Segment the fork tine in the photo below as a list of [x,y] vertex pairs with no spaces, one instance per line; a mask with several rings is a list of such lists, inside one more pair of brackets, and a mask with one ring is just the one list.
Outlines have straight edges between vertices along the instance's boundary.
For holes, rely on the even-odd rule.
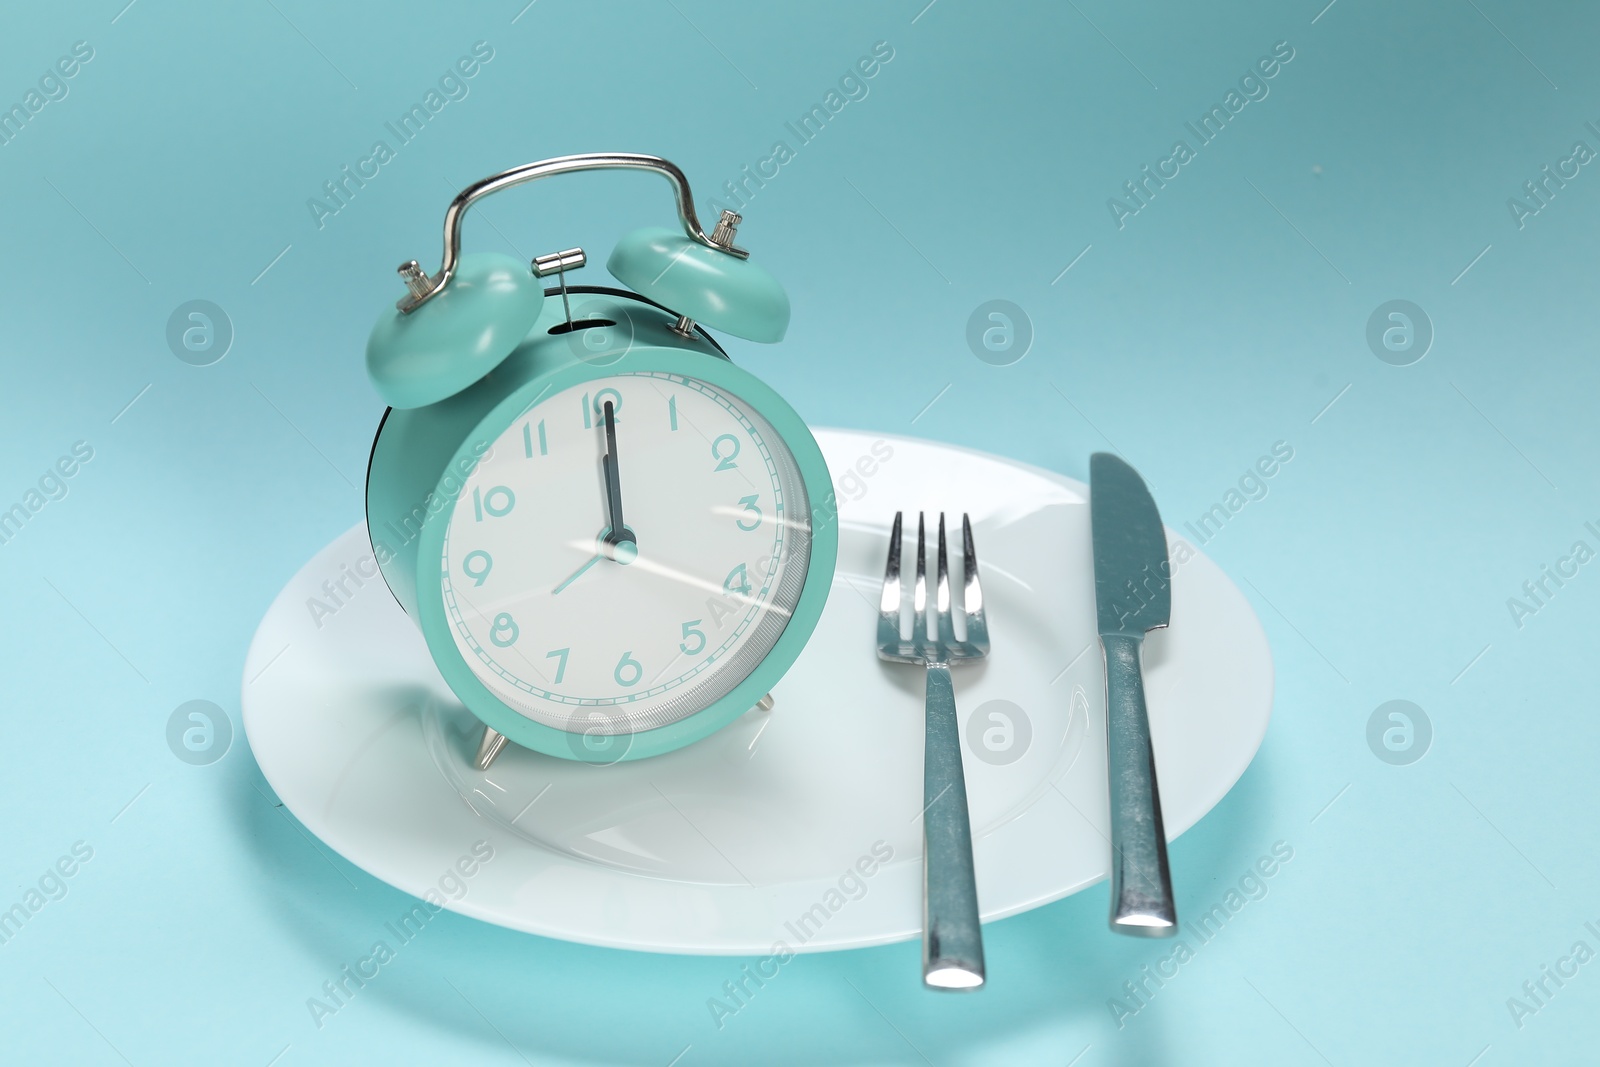
[[938,641],[947,648],[953,647],[955,643],[951,605],[951,596],[944,512],[939,516],[938,539],[936,602],[936,630]]
[[970,515],[963,513],[963,573],[964,579],[963,602],[968,642],[986,654],[989,646],[984,602],[980,582]]
[[880,614],[887,616],[893,614],[898,620],[902,598],[900,568],[902,529],[902,512],[897,512],[894,519],[891,532],[884,579],[880,602]]
[[924,514],[919,511],[917,558],[914,591],[912,640],[919,645],[925,643],[927,631],[926,611],[927,607],[925,533]]
[[897,512],[892,528],[886,564],[884,581],[880,596],[880,608],[877,629],[880,656],[891,657],[899,655],[903,644],[901,633],[902,606],[904,599],[901,571],[901,547],[902,515]]

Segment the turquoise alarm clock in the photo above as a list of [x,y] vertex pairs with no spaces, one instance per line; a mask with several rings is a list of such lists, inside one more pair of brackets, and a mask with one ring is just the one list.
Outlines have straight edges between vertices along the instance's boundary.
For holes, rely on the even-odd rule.
[[[369,534],[384,578],[400,605],[414,619],[445,682],[484,726],[476,761],[485,770],[508,741],[553,756],[600,763],[658,755],[692,743],[761,704],[810,638],[831,585],[838,545],[831,479],[817,444],[801,418],[772,388],[730,361],[705,326],[768,344],[782,339],[789,320],[789,301],[776,280],[733,243],[740,216],[726,211],[710,235],[701,230],[685,175],[667,160],[645,155],[590,153],[535,162],[479,181],[457,195],[445,214],[443,266],[430,276],[413,260],[399,268],[408,294],[375,324],[366,351],[368,374],[389,407],[372,447],[365,495]],[[498,253],[460,253],[461,220],[472,203],[503,188],[560,174],[621,167],[666,176],[675,190],[679,227],[635,231],[618,244],[606,267],[627,289],[570,285],[566,275],[587,262],[581,248],[552,253],[527,264]]]

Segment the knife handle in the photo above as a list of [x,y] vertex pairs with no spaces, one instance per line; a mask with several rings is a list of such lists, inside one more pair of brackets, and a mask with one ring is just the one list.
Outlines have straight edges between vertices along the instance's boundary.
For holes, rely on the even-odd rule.
[[1142,676],[1141,655],[1143,636],[1102,635],[1107,685],[1107,725],[1112,851],[1112,907],[1110,924],[1113,931],[1134,936],[1163,937],[1176,934],[1177,925]]
[[985,983],[985,967],[968,806],[963,770],[960,729],[950,670],[946,663],[929,661],[926,670],[926,705],[923,830],[924,982],[929,988],[974,989]]

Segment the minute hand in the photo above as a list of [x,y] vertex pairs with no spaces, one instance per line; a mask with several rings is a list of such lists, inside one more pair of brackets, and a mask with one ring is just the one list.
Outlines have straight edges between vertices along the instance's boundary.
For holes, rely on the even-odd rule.
[[608,400],[603,407],[607,451],[602,461],[610,520],[610,528],[605,538],[607,544],[614,546],[627,542],[637,545],[636,536],[624,524],[623,509],[617,456],[618,454],[613,403]]

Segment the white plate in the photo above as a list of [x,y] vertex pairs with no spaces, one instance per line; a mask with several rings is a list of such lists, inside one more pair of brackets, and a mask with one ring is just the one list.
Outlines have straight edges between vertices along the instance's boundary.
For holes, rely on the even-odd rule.
[[[686,750],[601,768],[509,748],[485,775],[470,764],[480,729],[435,672],[420,634],[378,578],[350,579],[372,569],[364,527],[356,526],[322,551],[282,590],[260,625],[243,670],[242,721],[261,770],[286,807],[329,846],[381,880],[479,919],[542,935],[598,945],[680,953],[767,954],[780,940],[792,952],[874,945],[921,936],[920,830],[923,678],[918,668],[880,663],[872,646],[888,526],[897,507],[971,513],[990,618],[992,657],[956,672],[982,916],[993,921],[1091,886],[1108,872],[1102,661],[1095,635],[1087,491],[1081,483],[991,456],[918,440],[838,431],[817,432],[842,501],[839,571],[815,637],[774,692],[775,709],[751,714]],[[1191,827],[1239,778],[1261,743],[1271,710],[1272,668],[1266,639],[1246,599],[1210,560],[1196,554],[1175,569],[1172,628],[1152,634],[1145,649],[1146,685],[1169,835]]]

